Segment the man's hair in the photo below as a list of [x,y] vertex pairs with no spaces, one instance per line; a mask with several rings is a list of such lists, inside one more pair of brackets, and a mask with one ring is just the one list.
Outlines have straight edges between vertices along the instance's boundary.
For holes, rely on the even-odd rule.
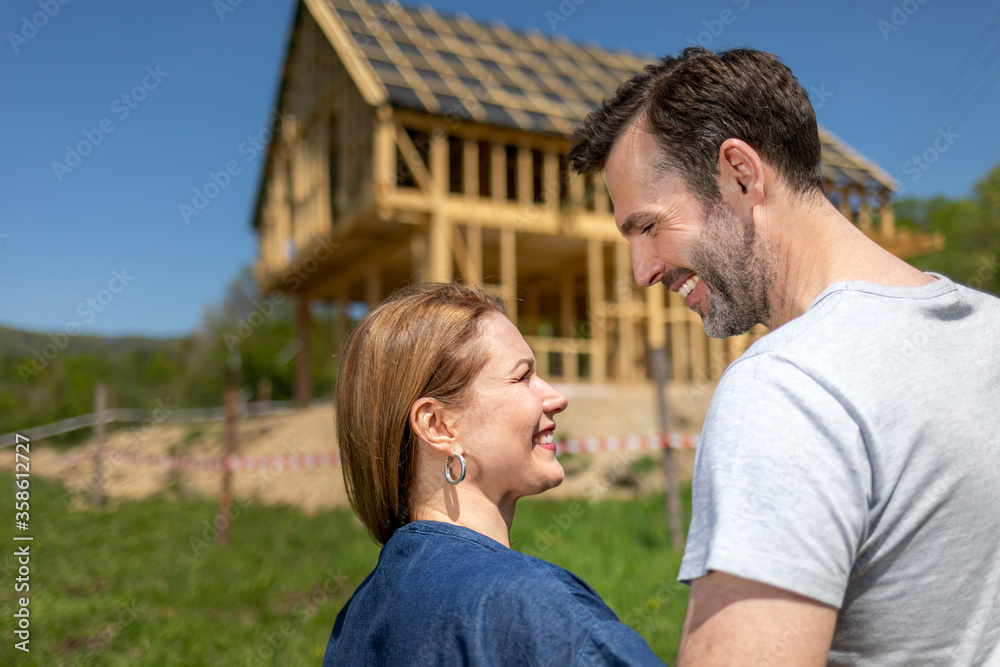
[[347,338],[340,359],[335,396],[337,434],[347,495],[355,512],[377,540],[384,544],[398,528],[410,521],[416,462],[417,437],[410,427],[409,412],[416,399],[430,397],[449,407],[462,407],[468,402],[470,385],[487,361],[487,349],[481,338],[483,319],[492,313],[506,315],[504,300],[476,288],[455,284],[426,283],[399,290],[364,317]]
[[790,70],[774,54],[748,49],[737,49],[715,53],[700,47],[686,48],[679,57],[666,56],[619,86],[615,92],[606,97],[573,134],[570,159],[576,171],[587,174],[603,170],[614,142],[633,121],[656,136],[661,155],[656,168],[679,174],[703,204],[710,207],[719,200],[717,164],[720,146],[727,138],[738,138],[748,143],[773,167],[796,193],[822,192],[821,151],[815,114],[808,96]]

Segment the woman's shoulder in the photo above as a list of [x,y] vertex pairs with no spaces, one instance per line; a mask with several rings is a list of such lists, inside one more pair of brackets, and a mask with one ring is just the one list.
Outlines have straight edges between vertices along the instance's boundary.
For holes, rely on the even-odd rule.
[[433,521],[419,521],[401,528],[393,539],[399,538],[400,556],[405,555],[410,562],[420,562],[435,568],[442,562],[447,562],[449,585],[467,591],[477,591],[495,601],[503,600],[508,604],[517,604],[520,599],[532,603],[544,599],[549,608],[562,607],[565,612],[574,607],[578,612],[598,620],[614,619],[614,614],[604,603],[596,592],[579,576],[557,565],[509,548],[471,529]]

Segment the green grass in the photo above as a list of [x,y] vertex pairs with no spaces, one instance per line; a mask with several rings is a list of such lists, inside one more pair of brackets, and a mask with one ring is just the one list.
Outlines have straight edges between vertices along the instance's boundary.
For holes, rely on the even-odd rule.
[[[105,511],[69,510],[64,487],[33,475],[31,482],[31,630],[30,655],[13,648],[12,629],[18,594],[12,590],[17,568],[10,545],[0,558],[6,639],[0,647],[0,665],[318,665],[338,610],[377,562],[378,550],[349,510],[330,511],[309,517],[290,507],[234,507],[229,546],[221,550],[214,541],[217,504],[208,500],[160,497],[120,503]],[[587,581],[623,619],[644,636],[659,655],[673,663],[687,596],[686,588],[674,582],[681,555],[670,552],[661,495],[629,501],[550,501],[531,497],[520,501],[513,532],[515,548],[566,567]],[[0,487],[8,490],[0,502],[0,522],[12,527],[13,487],[11,474],[2,472]],[[13,530],[6,528],[7,545]]]

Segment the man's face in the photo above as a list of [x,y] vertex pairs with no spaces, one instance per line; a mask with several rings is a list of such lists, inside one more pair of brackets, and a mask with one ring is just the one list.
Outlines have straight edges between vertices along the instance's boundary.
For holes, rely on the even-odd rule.
[[724,200],[707,210],[675,174],[664,175],[657,165],[658,151],[654,136],[632,126],[614,144],[605,168],[608,188],[614,205],[616,225],[630,244],[635,281],[646,287],[659,282],[685,297],[687,305],[701,315],[707,334],[719,338],[743,333],[769,315],[769,296],[777,265],[764,239],[757,234],[752,217],[741,218]]

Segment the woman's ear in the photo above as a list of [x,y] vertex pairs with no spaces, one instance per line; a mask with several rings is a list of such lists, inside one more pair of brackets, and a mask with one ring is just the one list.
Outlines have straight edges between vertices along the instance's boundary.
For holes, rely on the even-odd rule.
[[419,439],[438,451],[445,457],[458,451],[452,416],[449,412],[439,401],[429,398],[419,398],[411,407],[409,415],[410,427]]

